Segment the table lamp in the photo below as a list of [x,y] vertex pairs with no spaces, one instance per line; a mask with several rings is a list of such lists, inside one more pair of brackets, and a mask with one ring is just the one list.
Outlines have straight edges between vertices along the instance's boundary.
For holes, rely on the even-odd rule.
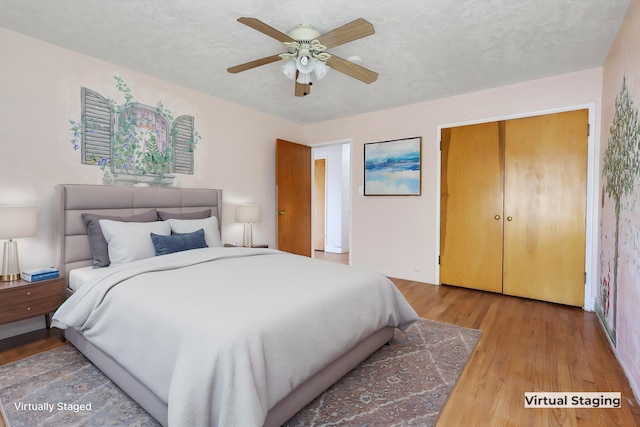
[[12,239],[17,238],[32,237],[36,235],[37,231],[37,211],[35,207],[6,207],[0,207],[0,239],[8,239],[4,244],[2,267],[0,278],[1,281],[11,281],[20,279],[20,270],[17,245],[17,242]]
[[253,223],[257,223],[261,221],[261,205],[257,204],[244,204],[242,205],[237,205],[235,219],[237,223],[244,223],[244,227],[243,246],[248,247],[253,247],[252,226]]

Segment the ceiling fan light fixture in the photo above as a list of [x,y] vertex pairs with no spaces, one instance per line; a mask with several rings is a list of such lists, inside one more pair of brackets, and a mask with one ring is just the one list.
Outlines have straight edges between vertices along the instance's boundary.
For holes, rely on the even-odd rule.
[[291,60],[286,61],[284,65],[282,67],[283,74],[288,78],[292,80],[296,78],[297,65],[295,60],[291,58]]
[[309,73],[313,72],[315,59],[311,55],[308,49],[299,49],[298,54],[296,61],[297,68],[300,73]]
[[310,57],[299,57],[296,62],[297,68],[301,73],[310,73],[313,71],[314,67],[314,63],[315,61]]
[[323,78],[326,74],[329,68],[324,62],[315,59],[314,64],[314,73],[317,79],[319,80]]
[[308,73],[306,73],[300,72],[296,81],[297,83],[305,85],[311,83],[311,76],[310,72]]

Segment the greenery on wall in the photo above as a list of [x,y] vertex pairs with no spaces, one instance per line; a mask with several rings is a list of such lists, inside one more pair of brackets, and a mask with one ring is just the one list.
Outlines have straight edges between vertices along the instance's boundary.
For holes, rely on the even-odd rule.
[[[603,280],[598,297],[598,309],[613,341],[615,344],[616,318],[616,309],[618,289],[619,240],[621,209],[623,197],[633,194],[636,179],[640,174],[640,123],[637,110],[634,106],[626,84],[626,78],[623,78],[622,89],[616,98],[613,122],[610,128],[610,136],[604,156],[602,177],[606,180],[604,191],[614,201],[615,219],[613,267],[613,278],[608,274]],[[608,325],[609,310],[611,310],[613,325]]]
[[182,116],[174,118],[171,111],[160,101],[154,107],[136,102],[129,85],[119,76],[114,76],[116,88],[124,97],[125,102],[120,105],[112,98],[104,97],[96,92],[82,87],[82,117],[80,121],[70,120],[73,137],[71,141],[74,150],[82,150],[82,163],[99,166],[105,173],[105,182],[127,182],[132,183],[144,181],[150,184],[160,185],[170,183],[169,175],[176,172],[193,174],[193,153],[201,136],[193,127],[193,116]]

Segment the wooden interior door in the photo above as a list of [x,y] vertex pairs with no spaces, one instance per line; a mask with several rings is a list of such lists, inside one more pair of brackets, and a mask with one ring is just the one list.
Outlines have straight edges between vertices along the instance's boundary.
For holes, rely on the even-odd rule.
[[311,167],[311,147],[278,139],[276,143],[276,181],[277,203],[277,245],[279,250],[311,257],[311,180],[312,176]]
[[588,149],[588,110],[573,111],[506,121],[505,127],[506,148],[505,155],[505,199],[503,292],[507,294],[583,307],[584,301],[587,153]]
[[314,160],[314,181],[315,189],[314,218],[314,250],[325,251],[325,231],[326,209],[326,159],[324,158]]
[[441,167],[440,283],[496,292],[502,292],[502,258],[503,196],[502,179],[503,145],[501,135],[501,125],[497,122],[442,129]]

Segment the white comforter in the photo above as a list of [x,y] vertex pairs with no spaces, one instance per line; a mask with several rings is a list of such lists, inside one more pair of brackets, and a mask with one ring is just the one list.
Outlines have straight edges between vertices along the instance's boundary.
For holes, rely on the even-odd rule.
[[137,261],[126,266],[110,267],[68,299],[53,316],[53,327],[79,329],[89,341],[110,355],[168,404],[169,426],[262,426],[269,409],[301,383],[362,338],[385,326],[408,327],[419,318],[394,285],[384,276],[364,268],[351,267],[314,260],[269,249],[209,248],[183,252]]

